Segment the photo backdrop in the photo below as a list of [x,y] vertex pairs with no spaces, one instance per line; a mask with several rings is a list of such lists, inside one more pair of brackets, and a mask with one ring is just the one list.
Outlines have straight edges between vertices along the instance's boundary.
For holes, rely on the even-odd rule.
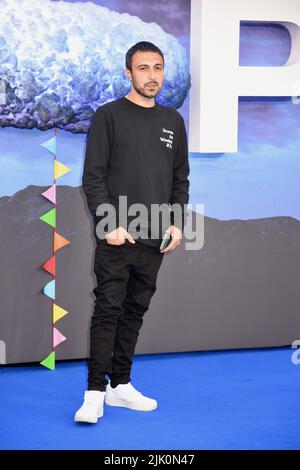
[[[152,41],[162,49],[166,62],[164,86],[157,98],[157,102],[179,110],[189,131],[189,91],[194,82],[189,71],[190,0],[100,0],[94,1],[2,0],[0,22],[0,153],[1,171],[0,200],[0,296],[0,364],[46,361],[46,367],[54,368],[56,359],[87,358],[89,349],[89,326],[94,304],[93,288],[96,281],[93,271],[94,249],[93,227],[81,185],[86,137],[93,113],[101,105],[128,93],[131,86],[124,73],[126,50],[140,40]],[[299,199],[300,109],[287,98],[253,98],[241,97],[239,101],[238,153],[216,154],[190,153],[190,205],[193,212],[197,203],[204,204],[204,247],[198,251],[185,251],[182,245],[165,257],[158,279],[158,288],[145,319],[135,353],[146,353],[275,346],[287,345],[299,337],[299,313],[300,203]],[[240,65],[282,65],[289,59],[290,37],[286,29],[275,24],[259,25],[242,22],[240,32]]]

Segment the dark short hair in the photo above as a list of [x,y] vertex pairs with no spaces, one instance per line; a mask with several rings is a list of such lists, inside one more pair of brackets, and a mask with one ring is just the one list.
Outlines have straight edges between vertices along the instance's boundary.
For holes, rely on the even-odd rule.
[[127,52],[126,55],[126,66],[131,72],[132,70],[132,57],[137,51],[148,52],[156,52],[161,55],[164,65],[164,56],[162,52],[157,46],[150,42],[145,41],[141,41],[132,46]]

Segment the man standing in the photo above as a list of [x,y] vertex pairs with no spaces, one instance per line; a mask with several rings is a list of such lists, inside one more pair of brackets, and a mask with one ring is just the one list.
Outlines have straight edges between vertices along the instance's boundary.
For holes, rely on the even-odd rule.
[[[157,401],[145,396],[133,387],[130,376],[134,352],[142,322],[156,288],[157,275],[165,253],[177,248],[182,238],[182,231],[186,218],[186,206],[189,200],[189,170],[187,137],[183,117],[175,110],[155,102],[155,97],[162,88],[164,76],[164,56],[160,49],[152,43],[143,41],[132,46],[126,53],[126,75],[131,82],[131,89],[129,94],[103,105],[95,111],[87,142],[82,184],[89,210],[93,217],[97,245],[96,246],[94,270],[97,278],[97,285],[94,290],[96,300],[90,328],[90,355],[88,369],[88,388],[84,394],[84,402],[75,415],[75,421],[96,423],[103,414],[103,403],[113,406],[121,406],[136,410],[149,411],[157,408]],[[133,219],[131,213],[124,222],[120,214],[120,196],[126,196],[129,208],[138,203],[149,210],[146,216],[140,217],[138,236],[132,225],[124,226]],[[160,204],[173,205],[182,210],[171,211],[167,225],[156,220],[149,213],[151,206]],[[116,211],[107,217],[108,229],[105,236],[101,224],[105,221],[100,208],[108,204]],[[160,244],[166,231],[171,238],[168,247],[160,251]],[[109,383],[105,377],[106,373],[110,379]]]

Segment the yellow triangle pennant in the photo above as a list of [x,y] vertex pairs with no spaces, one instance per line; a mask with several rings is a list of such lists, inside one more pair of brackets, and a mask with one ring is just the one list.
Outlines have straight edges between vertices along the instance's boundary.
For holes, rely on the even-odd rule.
[[53,323],[55,323],[59,320],[64,316],[69,313],[68,311],[59,306],[54,303],[53,304]]
[[55,180],[59,178],[69,172],[71,169],[62,163],[56,160],[54,162],[54,178]]

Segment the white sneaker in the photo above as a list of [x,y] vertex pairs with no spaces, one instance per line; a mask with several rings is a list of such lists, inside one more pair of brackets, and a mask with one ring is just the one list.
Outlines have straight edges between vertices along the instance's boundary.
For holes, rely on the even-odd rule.
[[111,406],[116,406],[129,408],[134,410],[145,411],[151,411],[157,408],[157,401],[154,399],[145,396],[134,388],[130,382],[126,384],[120,384],[116,387],[112,388],[109,381],[106,390],[105,404]]
[[103,405],[106,392],[103,392],[95,390],[88,390],[90,391],[85,391],[84,396],[84,401],[81,407],[77,411],[75,415],[74,420],[76,422],[97,423],[98,419],[103,416]]

